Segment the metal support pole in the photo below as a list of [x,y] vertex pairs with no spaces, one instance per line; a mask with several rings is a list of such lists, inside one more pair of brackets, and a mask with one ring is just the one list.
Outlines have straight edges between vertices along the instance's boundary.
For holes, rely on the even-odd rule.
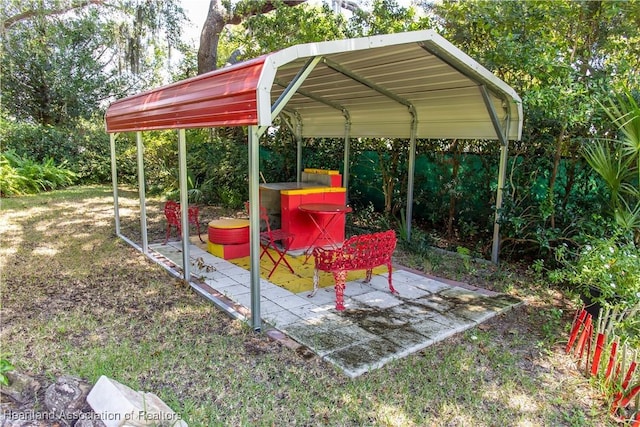
[[116,134],[111,133],[110,136],[111,166],[112,178],[113,194],[114,206],[115,228],[116,235],[120,236],[120,219],[119,212],[118,189],[117,168],[116,151],[116,147],[115,142],[116,138]]
[[501,144],[499,169],[498,176],[498,185],[496,197],[496,206],[494,223],[493,240],[491,259],[492,262],[496,264],[499,262],[500,236],[500,226],[499,224],[500,216],[499,212],[502,206],[503,200],[503,192],[506,179],[506,170],[508,158],[508,144]]
[[350,153],[350,140],[351,122],[347,111],[346,116],[345,129],[345,144],[344,148],[343,171],[343,186],[346,190],[346,203],[349,204],[349,188],[348,188],[350,168],[349,169]]
[[145,178],[144,169],[144,147],[142,138],[142,134],[139,130],[136,134],[137,154],[138,177],[140,208],[140,221],[142,244],[142,252],[146,254],[148,251],[148,238],[147,227],[146,204]]
[[410,142],[408,164],[407,198],[406,217],[406,234],[407,240],[411,239],[412,218],[414,186],[415,165],[416,149],[416,142],[417,126],[418,122],[417,118],[417,114],[413,111],[412,116]]
[[297,182],[301,182],[302,174],[302,125],[301,120],[296,119],[296,160]]
[[502,206],[503,198],[503,192],[506,179],[506,170],[508,159],[508,141],[510,118],[510,114],[508,109],[506,109],[505,120],[505,124],[501,125],[500,120],[495,109],[487,89],[483,84],[479,88],[496,133],[497,137],[500,142],[501,146],[496,199],[496,203],[493,238],[491,261],[496,264],[499,262],[500,236],[500,224],[499,226],[500,216],[499,212]]
[[183,258],[183,276],[185,283],[190,284],[190,241],[189,237],[188,204],[187,170],[186,155],[186,133],[184,129],[178,129],[178,146],[179,168],[179,187],[181,211],[182,244]]
[[260,288],[260,243],[259,196],[259,135],[260,129],[255,126],[250,126],[248,134],[249,139],[248,144],[249,154],[248,152],[249,166],[248,164],[249,192],[250,242],[250,261],[251,315],[251,326],[256,331],[261,331]]

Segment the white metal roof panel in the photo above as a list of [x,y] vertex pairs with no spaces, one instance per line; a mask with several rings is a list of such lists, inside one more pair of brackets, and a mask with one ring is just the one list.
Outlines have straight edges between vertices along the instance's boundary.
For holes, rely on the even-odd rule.
[[[264,68],[260,88],[263,92],[259,98],[263,103],[260,113],[260,124],[270,124],[270,107],[283,92],[283,86],[291,82],[308,58],[319,55],[349,72],[405,100],[416,108],[418,123],[417,138],[457,138],[496,139],[496,133],[479,88],[485,86],[503,127],[509,117],[509,140],[521,139],[522,113],[521,100],[514,90],[474,60],[431,30],[366,37],[364,38],[323,42],[295,46],[270,54],[267,62],[273,66]],[[287,111],[295,111],[302,121],[302,132],[305,137],[344,136],[345,118],[342,112],[318,102],[322,100],[344,107],[349,113],[351,121],[351,137],[409,137],[411,117],[406,106],[321,62],[317,65],[287,104]]]

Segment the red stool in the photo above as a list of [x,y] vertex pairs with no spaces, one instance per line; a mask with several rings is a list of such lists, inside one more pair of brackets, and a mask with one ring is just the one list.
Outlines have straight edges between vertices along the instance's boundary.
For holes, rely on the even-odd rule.
[[208,226],[208,251],[215,256],[225,259],[232,259],[245,257],[250,255],[249,236],[249,221],[241,219],[219,219],[210,222]]

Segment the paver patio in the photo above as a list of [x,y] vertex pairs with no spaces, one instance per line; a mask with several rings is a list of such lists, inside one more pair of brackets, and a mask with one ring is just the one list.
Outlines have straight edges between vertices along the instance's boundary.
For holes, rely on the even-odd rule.
[[[369,285],[354,280],[347,283],[345,291],[345,311],[335,311],[335,294],[332,287],[321,288],[313,298],[308,298],[309,291],[293,293],[261,277],[261,318],[271,327],[275,328],[339,368],[349,377],[356,377],[372,369],[378,368],[395,359],[404,357],[457,333],[473,327],[500,313],[522,304],[517,298],[452,281],[428,276],[400,266],[394,266],[393,282],[398,294],[391,294],[388,289],[386,273],[375,275]],[[203,294],[222,295],[235,304],[234,311],[249,316],[251,303],[249,271],[228,261],[215,257],[196,245],[191,245],[190,250],[193,272],[206,286],[199,287],[198,291]],[[177,266],[182,264],[181,242],[170,242],[166,245],[152,243],[151,249]]]

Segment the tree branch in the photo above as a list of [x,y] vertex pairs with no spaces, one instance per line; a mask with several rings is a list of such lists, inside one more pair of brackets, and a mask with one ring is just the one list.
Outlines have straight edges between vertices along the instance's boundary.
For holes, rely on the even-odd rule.
[[286,0],[281,3],[270,1],[259,2],[253,1],[247,1],[236,4],[232,11],[228,11],[223,8],[219,0],[211,0],[207,16],[201,32],[200,41],[198,52],[198,74],[202,74],[216,69],[218,56],[217,50],[220,36],[224,28],[227,24],[237,25],[247,18],[255,15],[269,12],[276,9],[279,5],[290,7],[305,3],[306,0]]
[[49,16],[63,14],[69,11],[91,5],[101,5],[104,0],[76,0],[66,6],[58,8],[37,10],[31,9],[10,17],[3,21],[2,26],[3,30],[6,30],[18,22],[32,18],[39,15]]
[[358,3],[354,1],[345,0],[341,0],[337,2],[340,8],[348,10],[352,12],[360,11],[362,9],[361,8]]
[[[250,1],[243,3],[239,3],[236,7],[231,16],[226,20],[226,24],[231,24],[236,25],[241,23],[245,19],[251,16],[267,13],[274,10],[278,7],[278,2],[267,1],[261,2]],[[306,2],[306,0],[286,0],[281,2],[282,4],[289,7],[298,5]]]

